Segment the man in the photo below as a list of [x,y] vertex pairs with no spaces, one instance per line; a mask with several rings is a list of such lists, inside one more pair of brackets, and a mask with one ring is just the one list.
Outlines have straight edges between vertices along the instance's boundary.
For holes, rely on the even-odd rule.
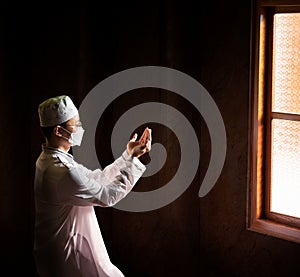
[[137,159],[151,149],[151,129],[146,128],[138,141],[136,133],[128,143],[126,149],[121,156],[103,170],[97,169],[92,171],[75,161],[69,151],[72,146],[80,145],[84,131],[81,124],[77,108],[69,97],[65,95],[60,95],[46,100],[40,104],[38,109],[41,128],[46,141],[42,146],[42,151],[36,162],[36,169],[34,186],[36,211],[34,246],[34,253],[38,275],[42,277],[46,276],[53,277],[75,277],[80,276],[85,277],[115,277],[124,276],[118,268],[111,263],[100,230],[94,210],[94,206],[110,207],[116,204],[130,192],[145,170],[145,166]]

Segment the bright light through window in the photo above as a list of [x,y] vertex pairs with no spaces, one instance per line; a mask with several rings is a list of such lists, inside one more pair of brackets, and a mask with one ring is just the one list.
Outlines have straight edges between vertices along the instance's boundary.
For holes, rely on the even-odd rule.
[[272,103],[272,111],[271,116],[272,120],[271,135],[272,148],[271,153],[271,197],[270,206],[271,211],[300,218],[300,117],[300,13],[279,13],[274,16],[273,50]]
[[300,217],[300,203],[299,199],[300,195],[300,122],[287,120],[273,119],[272,124],[272,177],[271,200],[271,211],[293,216]]

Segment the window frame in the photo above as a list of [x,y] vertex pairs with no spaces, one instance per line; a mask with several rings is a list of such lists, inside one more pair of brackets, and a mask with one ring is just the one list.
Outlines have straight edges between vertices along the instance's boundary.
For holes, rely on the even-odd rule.
[[272,94],[272,74],[266,74],[272,72],[273,22],[273,14],[279,12],[300,12],[300,0],[261,0],[263,1],[255,0],[252,4],[251,48],[250,63],[250,80],[249,143],[249,155],[248,196],[247,201],[248,205],[247,226],[248,230],[250,230],[291,241],[300,243],[300,220],[289,216],[276,213],[270,211],[270,193],[271,139],[271,124],[272,116],[277,114],[271,112]]

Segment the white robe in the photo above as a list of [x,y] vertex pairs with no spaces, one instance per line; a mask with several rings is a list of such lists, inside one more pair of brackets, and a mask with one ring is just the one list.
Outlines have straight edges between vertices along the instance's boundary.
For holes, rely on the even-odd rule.
[[35,207],[36,211],[34,243],[34,254],[38,273],[40,277],[107,277],[120,277],[125,275],[111,262],[104,243],[93,206],[111,207],[128,194],[145,170],[145,166],[136,158],[129,156],[126,151],[110,165],[103,169],[90,170],[74,161],[73,156],[58,149],[43,147],[43,150],[36,162],[36,168],[34,188],[35,192]]

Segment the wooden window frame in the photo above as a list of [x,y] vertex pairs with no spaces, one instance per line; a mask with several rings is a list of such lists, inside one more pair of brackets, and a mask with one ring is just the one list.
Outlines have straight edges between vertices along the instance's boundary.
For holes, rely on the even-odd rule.
[[248,172],[247,225],[248,230],[257,232],[287,240],[300,243],[300,220],[285,215],[281,215],[270,211],[270,170],[271,158],[270,147],[271,143],[270,138],[271,117],[284,117],[285,115],[275,113],[271,113],[271,96],[272,74],[267,74],[272,68],[272,41],[273,33],[268,30],[273,30],[273,26],[272,19],[275,12],[300,12],[300,0],[255,0],[252,4],[251,54],[250,57],[250,81],[249,142],[249,168]]

